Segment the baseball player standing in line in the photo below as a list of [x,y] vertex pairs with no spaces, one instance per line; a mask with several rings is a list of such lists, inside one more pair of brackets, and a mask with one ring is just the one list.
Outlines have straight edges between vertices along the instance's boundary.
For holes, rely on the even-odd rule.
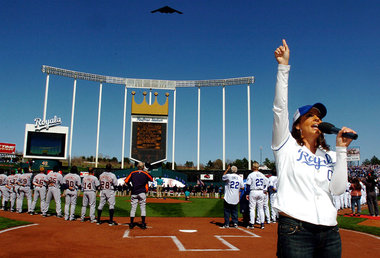
[[2,197],[2,210],[5,210],[7,203],[9,199],[9,192],[7,186],[6,188],[7,180],[7,174],[6,176],[3,170],[1,175],[0,173],[0,190]]
[[12,170],[11,173],[12,174],[7,177],[7,184],[6,186],[9,192],[10,204],[10,209],[8,209],[12,212],[14,212],[14,207],[16,202],[16,198],[17,194],[16,193],[16,188],[18,191],[18,186],[16,186],[16,183],[18,180],[17,170],[12,173]]
[[269,177],[269,188],[268,186],[269,197],[271,209],[271,220],[274,224],[275,223],[277,222],[278,214],[276,209],[274,209],[274,201],[276,197],[277,193],[277,184],[278,180],[277,179],[276,173],[274,170],[271,177]]
[[[4,176],[3,172],[4,174],[3,170],[0,170],[0,179],[1,181],[0,181],[2,184],[3,180],[2,180],[3,178],[3,174]],[[3,195],[1,190],[1,183],[0,185],[0,200]]]
[[16,209],[18,213],[22,212],[23,201],[25,195],[27,199],[28,213],[30,214],[32,210],[31,211],[32,199],[32,192],[31,188],[32,174],[29,167],[24,169],[24,173],[20,174],[17,183],[19,185],[18,196],[16,205]]
[[345,198],[345,208],[351,208],[351,199],[350,186],[351,186],[350,182],[347,182],[346,189],[345,194],[344,192]]
[[135,227],[134,220],[137,207],[138,203],[140,205],[142,224],[141,228],[146,230],[146,224],[145,220],[146,216],[146,194],[148,191],[148,181],[154,182],[152,176],[142,169],[144,169],[144,162],[139,162],[137,166],[138,170],[131,172],[125,180],[125,184],[132,184],[131,203],[130,222],[129,226],[131,230]]
[[269,182],[265,175],[261,173],[258,169],[259,169],[259,164],[255,161],[252,165],[253,171],[248,175],[246,183],[250,190],[249,195],[250,219],[250,225],[246,228],[252,229],[254,228],[255,218],[256,206],[259,219],[259,223],[261,224],[261,229],[264,229],[264,223],[265,219],[264,214],[264,208],[263,210],[265,195],[264,191],[269,184]]
[[94,168],[91,167],[87,170],[89,171],[89,175],[87,175],[83,178],[82,183],[83,197],[83,201],[81,213],[81,222],[85,222],[86,208],[89,204],[90,210],[89,214],[91,223],[95,223],[97,222],[95,218],[96,200],[96,192],[97,188],[100,184],[98,178],[94,176]]
[[106,167],[106,171],[102,173],[99,177],[100,187],[101,191],[100,192],[100,200],[98,208],[98,213],[97,224],[100,225],[101,223],[101,216],[102,210],[107,201],[109,205],[109,215],[110,217],[109,222],[109,226],[117,225],[117,224],[113,219],[115,203],[115,190],[117,186],[117,179],[114,173],[110,172],[112,168],[111,164],[107,164]]
[[[239,202],[240,196],[240,191],[244,191],[244,183],[243,178],[236,174],[238,170],[236,166],[232,166],[232,169],[229,164],[223,175],[221,179],[225,182],[224,201],[224,228],[229,228],[230,216],[233,224],[233,227],[238,228],[238,209],[237,207]],[[231,168],[232,174],[227,174]]]
[[77,201],[78,189],[81,185],[81,180],[78,174],[78,170],[76,166],[72,166],[69,173],[63,177],[63,182],[65,185],[66,190],[65,193],[65,199],[64,218],[65,220],[69,220],[71,221],[75,220],[75,210]]
[[269,192],[268,194],[269,181],[268,177],[267,177],[264,175],[267,179],[267,183],[264,188],[263,193],[264,191],[264,197],[263,208],[265,216],[264,222],[266,220],[268,225],[269,223],[270,225],[270,218],[269,201]]
[[63,182],[63,178],[62,176],[59,172],[59,168],[58,166],[54,166],[53,171],[51,172],[47,175],[47,179],[48,189],[46,199],[46,204],[43,210],[42,216],[46,218],[47,215],[52,197],[53,197],[56,205],[56,216],[60,218],[62,217],[61,202],[61,192],[60,188]]
[[40,207],[41,215],[43,212],[43,208],[46,204],[46,190],[47,176],[45,173],[45,169],[44,167],[40,167],[40,173],[36,175],[33,179],[34,191],[34,196],[31,209],[31,214],[33,215],[35,211],[35,207],[38,200],[39,197],[40,199]]
[[[289,128],[288,95],[289,60],[290,51],[285,39],[282,45],[275,50],[275,56],[278,63],[278,69],[273,108],[274,116],[273,125],[272,144],[278,175],[278,193],[274,205],[280,215],[278,227],[277,257],[341,257],[341,240],[337,223],[337,211],[332,202],[332,195],[338,195],[344,192],[347,184],[347,148],[353,139],[343,137],[343,133],[351,132],[355,134],[353,130],[343,127],[336,136],[336,152],[331,152],[318,126],[327,112],[326,107],[320,103],[299,107],[293,117],[292,129],[290,133]],[[305,92],[311,94],[320,90],[306,85]]]

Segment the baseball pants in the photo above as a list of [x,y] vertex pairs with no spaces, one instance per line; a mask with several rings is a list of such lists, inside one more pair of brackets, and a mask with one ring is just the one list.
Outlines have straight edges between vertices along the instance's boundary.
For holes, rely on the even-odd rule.
[[22,186],[20,186],[18,192],[19,193],[17,197],[16,209],[18,212],[22,212],[22,208],[24,196],[27,198],[28,212],[32,211],[31,210],[32,197],[32,193],[30,187]]
[[48,189],[46,199],[46,204],[43,211],[43,214],[46,214],[48,211],[50,204],[52,198],[54,198],[56,205],[56,210],[57,216],[61,216],[62,211],[61,208],[61,190],[55,187],[51,186]]
[[13,189],[9,190],[10,206],[10,210],[11,212],[14,211],[14,207],[16,202],[16,195],[17,197],[15,190],[12,188]]
[[341,209],[345,208],[344,205],[344,193],[340,195],[340,199]]
[[271,211],[271,220],[274,221],[272,222],[277,221],[278,215],[277,211],[274,207],[274,201],[276,197],[277,193],[271,193],[269,199],[270,199]]
[[94,191],[85,191],[83,194],[83,201],[81,213],[81,219],[84,219],[86,214],[86,208],[89,204],[90,208],[90,217],[91,221],[95,220],[95,216],[96,200],[96,192]]
[[135,217],[135,215],[138,203],[140,205],[141,215],[142,216],[146,216],[146,195],[145,193],[141,193],[137,195],[131,195],[131,208],[130,217]]
[[350,208],[351,206],[351,195],[349,191],[345,192],[345,202],[347,202],[347,206],[345,207]]
[[7,187],[5,186],[0,186],[0,190],[2,194],[2,207],[5,208],[4,206],[6,201],[7,203],[9,200],[9,191]]
[[[268,225],[270,222],[270,218],[269,203],[269,196],[268,194],[264,194],[263,209],[264,209],[265,217],[267,221]],[[264,219],[263,219],[264,221],[266,220]]]
[[109,209],[114,209],[115,203],[115,191],[111,190],[102,190],[100,194],[100,200],[98,208],[100,210],[102,210],[105,204],[108,202],[109,206]]
[[33,200],[31,208],[32,213],[33,212],[35,211],[35,207],[38,200],[39,197],[40,199],[40,210],[42,214],[44,207],[47,204],[45,203],[46,197],[46,188],[44,187],[35,187]]
[[257,212],[259,215],[260,221],[258,222],[263,223],[264,223],[264,211],[263,206],[265,194],[264,195],[263,190],[251,190],[249,196],[250,217],[250,223],[253,224],[255,223],[255,219],[256,205],[257,207]]
[[74,219],[75,210],[77,201],[77,190],[71,190],[67,189],[66,191],[65,202],[64,214],[65,220],[70,220]]
[[337,210],[339,210],[341,208],[340,197],[340,196],[333,195],[333,202],[336,209]]

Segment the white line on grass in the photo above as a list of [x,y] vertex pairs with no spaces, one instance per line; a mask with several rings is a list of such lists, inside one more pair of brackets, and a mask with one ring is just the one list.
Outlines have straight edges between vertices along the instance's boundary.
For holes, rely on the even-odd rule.
[[25,225],[16,227],[10,228],[3,230],[0,231],[0,234],[10,231],[23,228],[33,226],[39,225],[37,224],[28,224],[30,225]]
[[366,233],[361,232],[352,230],[344,229],[340,228],[339,230],[342,230],[356,233],[361,234],[372,237],[376,239],[380,240],[380,237]]

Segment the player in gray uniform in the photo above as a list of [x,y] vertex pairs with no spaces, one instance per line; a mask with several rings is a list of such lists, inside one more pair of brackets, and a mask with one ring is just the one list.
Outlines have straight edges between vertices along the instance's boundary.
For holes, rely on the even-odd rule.
[[110,218],[109,223],[110,226],[117,225],[117,223],[113,220],[115,201],[115,190],[117,186],[117,179],[115,175],[111,172],[109,172],[112,168],[111,164],[107,164],[106,167],[106,171],[102,173],[99,177],[100,187],[101,191],[100,192],[100,200],[98,208],[98,214],[97,223],[98,225],[102,224],[100,219],[103,208],[107,201],[109,205],[109,214]]
[[30,168],[24,168],[24,173],[20,174],[17,183],[19,186],[17,199],[16,208],[17,212],[21,214],[22,210],[24,195],[27,199],[28,211],[29,214],[31,212],[32,196],[31,184],[32,178],[32,173],[30,172]]
[[[78,170],[76,166],[73,166],[68,174],[63,177],[63,183],[65,184],[66,190],[64,216],[65,220],[71,220],[71,221],[75,220],[74,213],[75,215],[75,210],[77,199],[78,189],[81,185],[81,180],[78,174]],[[70,206],[71,204],[71,208],[70,210]]]
[[[7,184],[6,186],[9,192],[10,206],[10,211],[13,212],[14,212],[14,208],[16,201],[16,183],[18,179],[18,175],[14,173],[17,173],[18,172],[11,172],[11,176],[10,174],[7,178]],[[18,185],[17,188],[18,190]]]
[[89,175],[85,176],[82,181],[83,197],[83,201],[81,213],[81,221],[84,222],[85,220],[86,210],[86,208],[89,204],[90,208],[90,219],[91,223],[93,223],[97,222],[95,218],[96,200],[96,188],[100,185],[99,181],[94,175],[94,169],[90,167],[89,170]]
[[249,199],[250,215],[250,224],[247,228],[253,229],[254,221],[255,223],[255,219],[256,205],[257,207],[257,211],[260,219],[261,229],[264,229],[264,219],[265,221],[263,206],[265,195],[263,191],[268,183],[268,179],[258,170],[259,166],[258,162],[253,162],[253,172],[248,175],[246,184],[250,189]]
[[46,204],[45,202],[46,200],[46,192],[47,176],[45,173],[45,169],[44,167],[40,167],[40,173],[38,174],[34,177],[32,182],[34,186],[34,196],[31,209],[31,213],[30,214],[34,215],[35,209],[36,204],[38,200],[39,197],[40,199],[40,209],[41,213],[43,213],[43,209]]
[[0,174],[0,190],[2,197],[2,210],[5,210],[5,208],[9,199],[9,192],[7,186],[6,188],[7,180],[7,175],[4,174],[4,171],[3,174]]
[[53,172],[51,172],[47,175],[47,179],[48,189],[46,199],[46,204],[43,210],[43,212],[42,216],[46,217],[50,204],[52,197],[54,198],[56,205],[56,216],[58,217],[62,217],[61,202],[61,192],[60,187],[63,182],[63,178],[61,174],[60,175],[58,166],[53,167]]

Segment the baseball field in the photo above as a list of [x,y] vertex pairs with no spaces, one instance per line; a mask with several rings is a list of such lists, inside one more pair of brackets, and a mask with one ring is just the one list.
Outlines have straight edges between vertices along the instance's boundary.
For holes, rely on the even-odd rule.
[[[145,231],[139,227],[132,229],[128,228],[130,203],[126,197],[118,197],[116,211],[118,226],[110,226],[106,223],[99,225],[90,222],[68,221],[52,216],[45,218],[39,215],[32,216],[26,213],[17,214],[6,211],[0,211],[0,217],[30,223],[21,226],[0,230],[0,240],[3,247],[0,256],[5,257],[102,257],[228,257],[232,255],[236,257],[276,257],[277,224],[267,224],[263,230],[257,227],[251,231],[243,227],[225,229],[221,227],[223,220],[223,212],[222,201],[217,199],[193,199],[189,202],[176,199],[148,199],[147,210],[147,221],[148,227]],[[380,252],[380,237],[373,235],[349,230],[341,229],[341,233],[343,249],[343,257],[377,257]],[[54,204],[49,211],[54,215]],[[102,220],[108,220],[106,211]],[[79,215],[80,204],[76,208]],[[378,227],[375,221],[372,226]],[[138,223],[140,218],[136,218]]]

